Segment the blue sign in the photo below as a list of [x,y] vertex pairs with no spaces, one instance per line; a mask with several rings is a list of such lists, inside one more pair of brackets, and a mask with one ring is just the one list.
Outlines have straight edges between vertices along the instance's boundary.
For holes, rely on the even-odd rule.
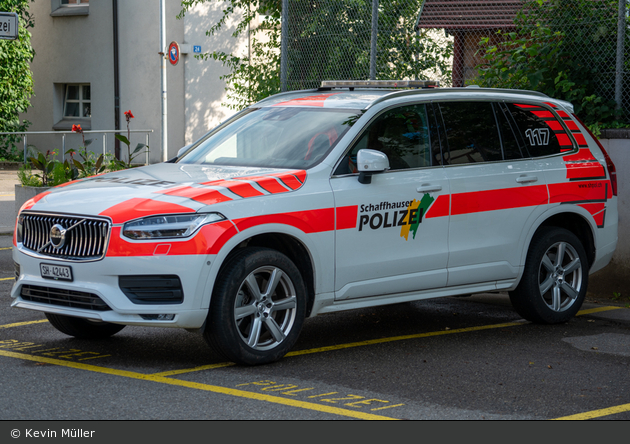
[[194,46],[193,47],[193,52],[196,53],[201,53],[201,46],[196,45]]

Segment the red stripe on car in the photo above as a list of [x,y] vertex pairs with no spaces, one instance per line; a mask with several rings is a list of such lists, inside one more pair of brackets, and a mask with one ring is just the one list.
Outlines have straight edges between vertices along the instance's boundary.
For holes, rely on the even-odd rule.
[[550,203],[563,203],[589,201],[604,201],[609,197],[606,189],[610,190],[610,186],[607,186],[609,181],[586,181],[582,182],[573,182],[549,184],[550,199]]
[[134,198],[111,207],[100,213],[100,215],[110,217],[114,224],[121,223],[148,216],[163,214],[186,213],[195,213],[194,209],[171,203],[158,201],[150,199]]
[[184,241],[176,241],[162,240],[154,242],[140,241],[142,242],[133,242],[121,237],[121,227],[113,227],[109,246],[107,252],[107,257],[125,257],[167,255],[171,256],[176,255],[196,255],[217,254],[227,241],[235,235],[237,231],[233,224],[228,221],[223,221],[203,226],[196,235],[189,239]]
[[256,182],[258,185],[266,191],[272,194],[276,194],[291,191],[291,190],[281,184],[276,178],[268,176],[254,176],[250,177],[239,177],[238,180],[247,180]]
[[233,180],[220,180],[210,182],[202,183],[202,185],[218,186],[227,188],[228,189],[235,194],[243,198],[255,197],[265,195],[256,189],[250,184],[246,182],[241,182]]
[[272,106],[310,106],[323,107],[326,99],[332,96],[336,95],[341,93],[331,93],[327,94],[321,94],[293,99],[291,100],[279,103]]
[[252,227],[267,224],[279,224],[292,226],[308,234],[321,232],[332,231],[335,227],[335,212],[333,208],[328,208],[324,209],[312,210],[256,216],[233,220],[239,231],[242,231]]
[[358,206],[349,206],[336,208],[336,230],[349,229],[356,228],[357,224]]
[[452,195],[451,215],[458,215],[488,211],[492,211],[523,207],[542,205],[548,202],[547,186],[543,185],[535,185],[522,187],[482,191],[472,192],[456,194]]
[[215,189],[199,188],[186,186],[164,191],[160,191],[157,193],[188,198],[204,204],[209,205],[232,200],[231,198],[224,195]]

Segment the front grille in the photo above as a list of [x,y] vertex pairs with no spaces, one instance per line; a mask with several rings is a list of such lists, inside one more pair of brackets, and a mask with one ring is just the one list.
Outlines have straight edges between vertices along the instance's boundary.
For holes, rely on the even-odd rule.
[[66,307],[77,308],[98,311],[108,311],[112,309],[98,296],[90,293],[72,290],[54,288],[28,285],[22,286],[20,295],[24,300],[34,302]]
[[[100,259],[105,255],[110,231],[110,224],[108,220],[91,218],[85,218],[78,216],[65,216],[42,214],[23,214],[19,221],[22,231],[22,243],[23,247],[38,254],[66,260],[87,261]],[[59,225],[66,229],[65,242],[60,248],[55,248],[50,241],[51,228],[55,225]]]

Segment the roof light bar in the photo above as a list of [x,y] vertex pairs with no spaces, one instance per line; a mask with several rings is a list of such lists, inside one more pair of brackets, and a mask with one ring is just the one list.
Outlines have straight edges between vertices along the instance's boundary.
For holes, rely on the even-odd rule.
[[439,87],[439,82],[431,80],[337,80],[333,81],[329,80],[327,81],[322,81],[321,88],[432,88]]

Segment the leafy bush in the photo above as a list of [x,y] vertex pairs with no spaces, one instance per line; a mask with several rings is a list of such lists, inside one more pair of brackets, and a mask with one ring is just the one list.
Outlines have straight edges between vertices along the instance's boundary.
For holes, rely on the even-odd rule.
[[[33,93],[33,81],[30,66],[34,56],[34,51],[31,45],[31,35],[28,29],[34,26],[34,19],[28,11],[30,0],[0,0],[0,11],[17,13],[19,17],[19,38],[15,40],[0,40],[0,132],[25,132],[31,123],[27,120],[20,121],[20,113],[24,113],[30,105],[30,98]],[[0,160],[17,161],[21,160],[21,155],[16,145],[21,140],[20,136],[12,135],[0,136]]]
[[605,77],[610,71],[614,72],[616,60],[617,0],[606,0],[596,3],[590,0],[529,0],[515,18],[516,32],[499,32],[496,39],[485,38],[480,41],[480,53],[484,61],[477,67],[479,78],[471,82],[481,86],[523,89],[532,89],[573,103],[576,113],[588,126],[600,128],[622,125],[629,124],[628,115],[617,109],[616,103],[606,97],[614,97],[611,87],[611,80]]

